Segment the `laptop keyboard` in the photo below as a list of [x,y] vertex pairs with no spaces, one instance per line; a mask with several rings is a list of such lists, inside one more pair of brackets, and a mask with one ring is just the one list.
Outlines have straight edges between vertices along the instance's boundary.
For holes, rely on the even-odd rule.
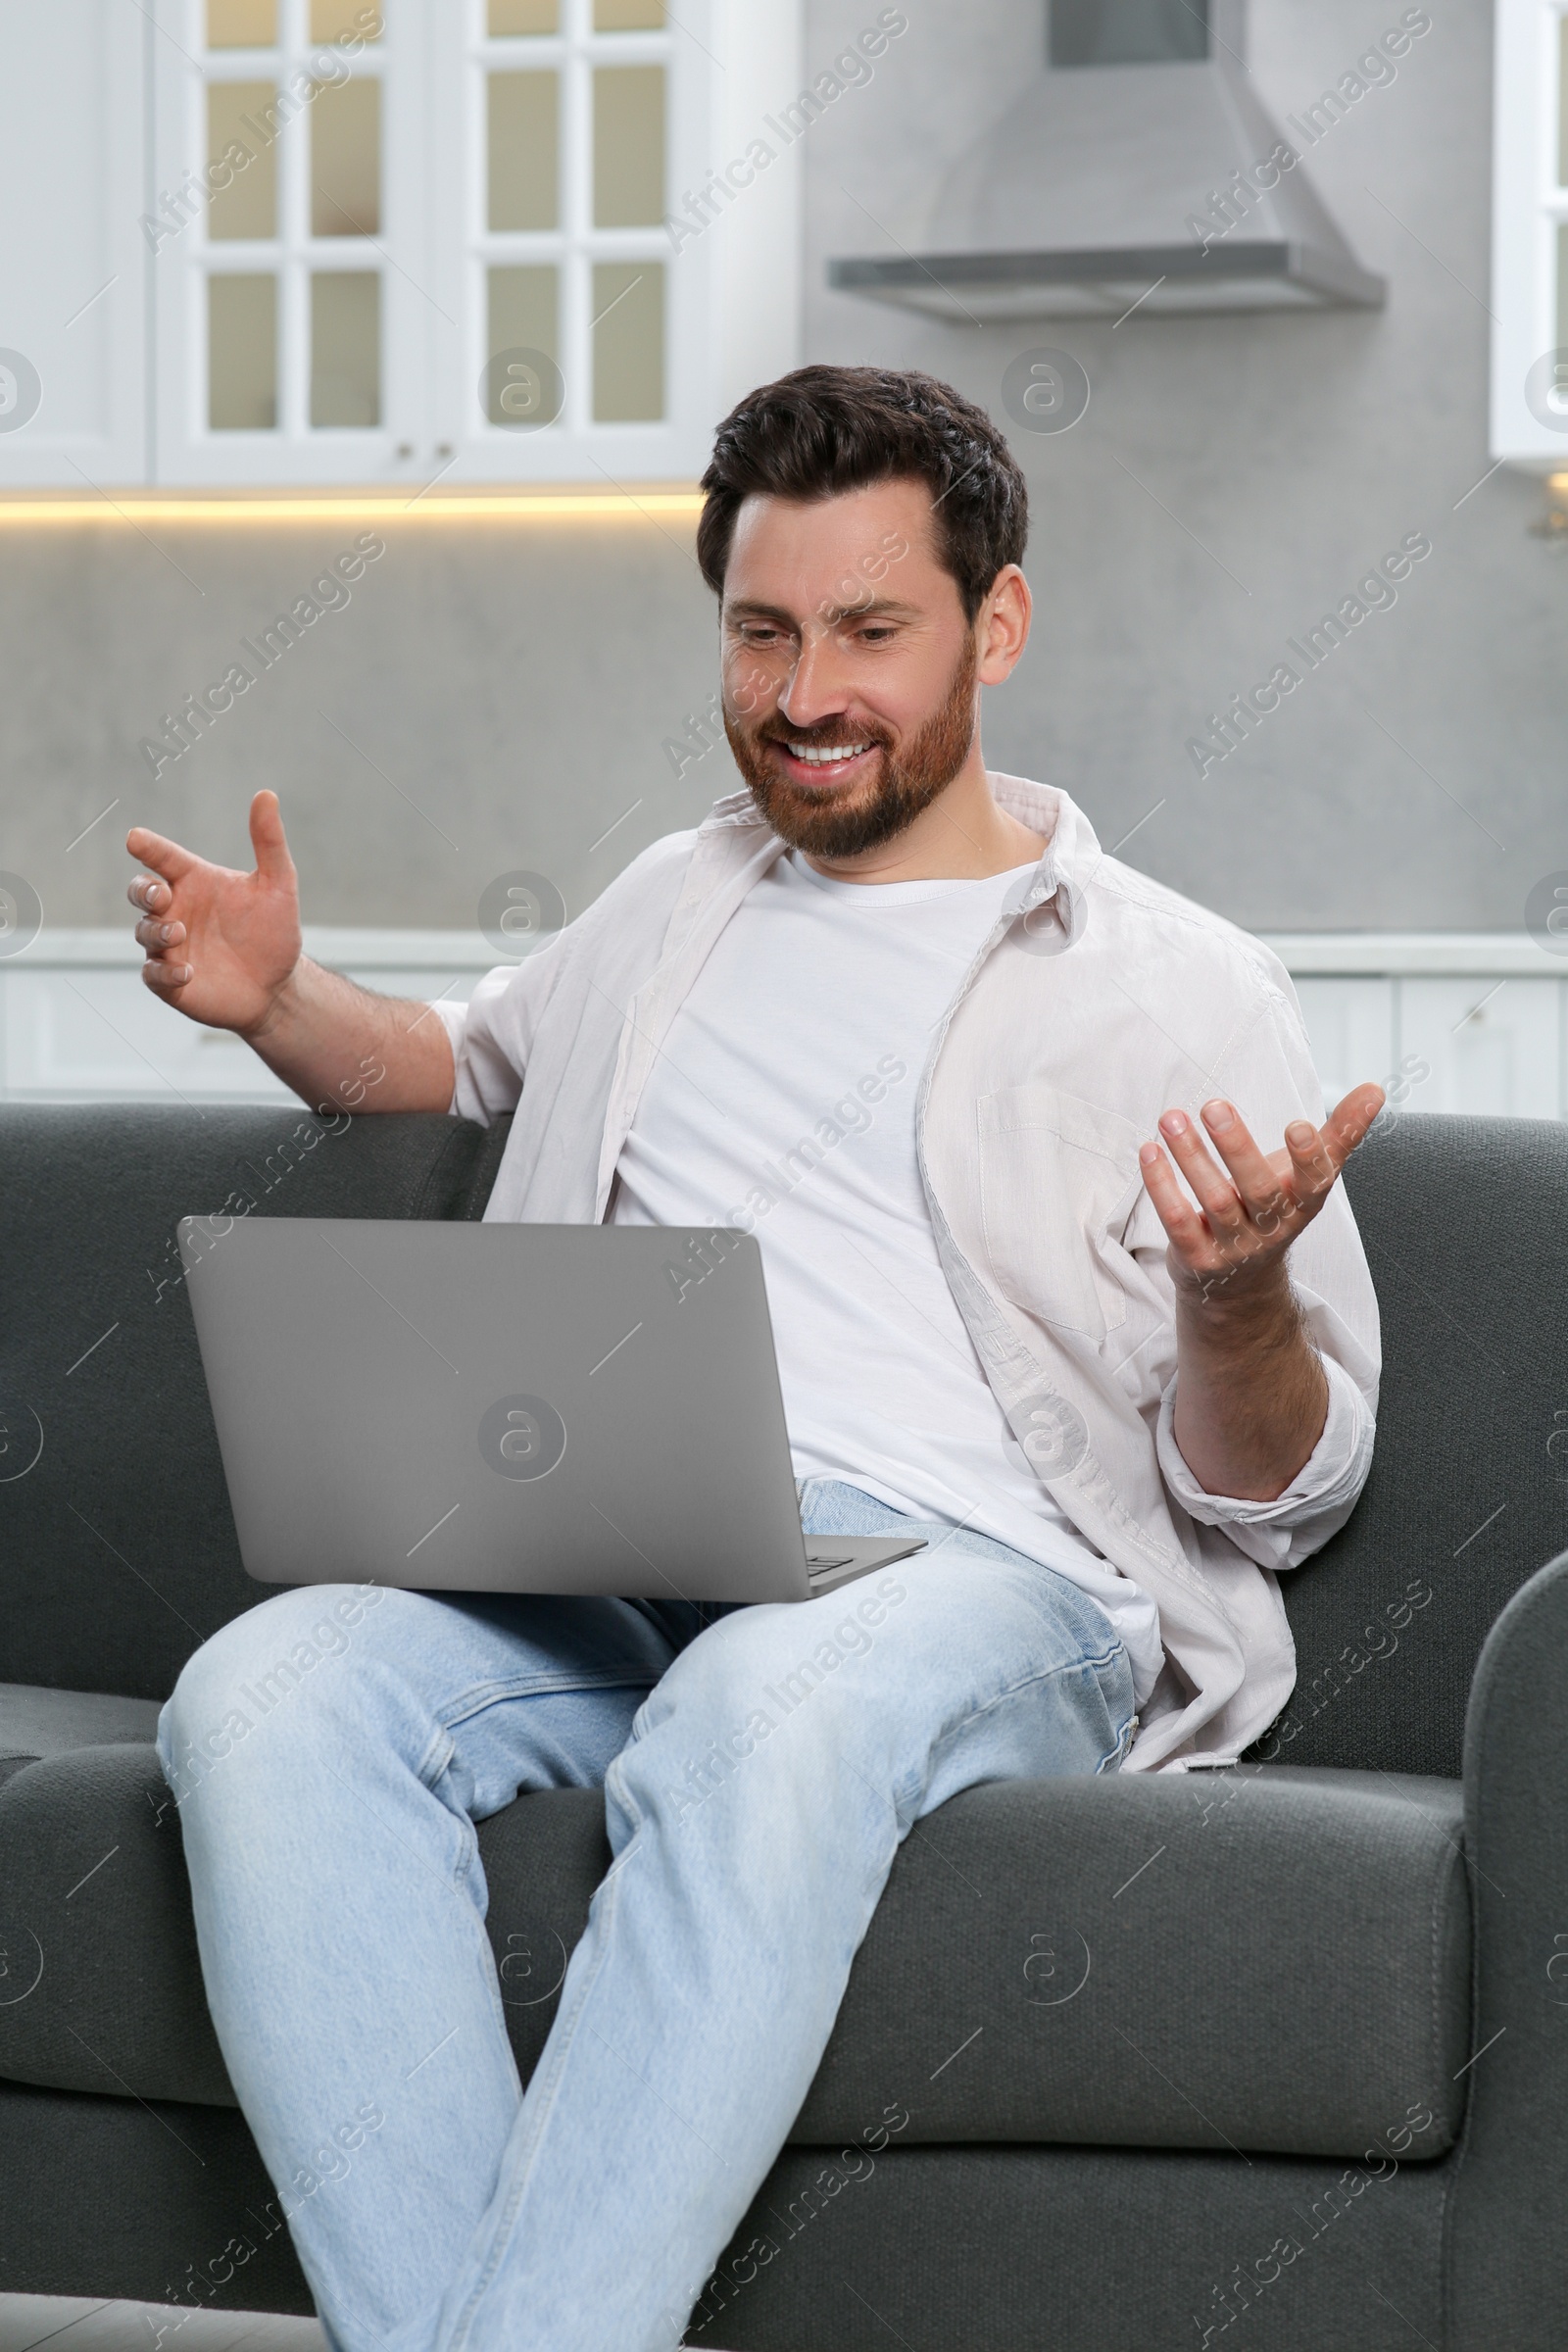
[[828,1571],[849,1564],[854,1555],[808,1551],[807,1557],[808,1575]]

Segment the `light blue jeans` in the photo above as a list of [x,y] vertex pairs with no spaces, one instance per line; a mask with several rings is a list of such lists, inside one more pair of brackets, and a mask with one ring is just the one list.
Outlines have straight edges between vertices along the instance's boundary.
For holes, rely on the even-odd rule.
[[[1134,1700],[1127,1654],[1104,1613],[1066,1579],[979,1535],[913,1523],[847,1485],[816,1480],[802,1491],[808,1533],[923,1532],[931,1548],[808,1603],[736,1606],[318,1587],[277,1593],[219,1631],[188,1662],[159,1721],[159,1752],[182,1824],[205,1984],[220,2042],[332,2344],[341,2352],[668,2352],[802,2107],[898,1845],[916,1820],[976,1782],[1113,1769],[1130,1743]],[[474,1827],[524,1791],[603,1785],[612,1862],[569,1964],[543,2057],[523,2094],[508,2034]]]

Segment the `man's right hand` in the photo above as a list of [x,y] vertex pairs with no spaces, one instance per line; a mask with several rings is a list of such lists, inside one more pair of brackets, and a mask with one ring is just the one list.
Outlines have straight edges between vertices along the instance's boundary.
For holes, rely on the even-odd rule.
[[165,838],[138,826],[127,834],[126,850],[150,870],[135,877],[126,895],[142,914],[134,935],[147,954],[141,977],[152,990],[195,1021],[254,1038],[266,1027],[281,994],[300,962],[302,943],[297,873],[289,853],[275,794],[262,790],[252,801],[249,823],[257,869],[249,874],[211,863]]
[[308,1105],[444,1112],[453,1101],[455,1059],[446,1024],[428,1004],[378,996],[303,956],[298,886],[274,793],[263,790],[252,801],[249,827],[258,864],[251,874],[215,865],[142,827],[128,833],[126,848],[149,870],[137,876],[126,894],[142,915],[134,935],[147,954],[141,977],[153,991],[198,1023],[237,1032]]

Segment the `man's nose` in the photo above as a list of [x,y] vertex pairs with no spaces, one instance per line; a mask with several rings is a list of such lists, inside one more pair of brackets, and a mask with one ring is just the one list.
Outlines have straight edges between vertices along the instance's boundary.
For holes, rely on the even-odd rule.
[[844,710],[853,697],[843,658],[829,636],[808,631],[777,706],[782,715],[801,728],[814,727]]

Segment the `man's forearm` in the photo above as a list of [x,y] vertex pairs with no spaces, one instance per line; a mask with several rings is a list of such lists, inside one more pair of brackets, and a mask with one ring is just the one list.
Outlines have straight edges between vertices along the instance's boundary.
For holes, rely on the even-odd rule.
[[1177,1291],[1178,1372],[1173,1431],[1181,1455],[1204,1491],[1241,1499],[1272,1500],[1285,1491],[1305,1464],[1323,1433],[1329,1404],[1328,1381],[1282,1265],[1257,1289],[1216,1285],[1208,1293]]
[[303,956],[258,1025],[242,1032],[261,1058],[313,1107],[325,1103],[378,1110],[447,1111],[454,1088],[454,1060],[446,1024],[428,1004],[378,996]]

